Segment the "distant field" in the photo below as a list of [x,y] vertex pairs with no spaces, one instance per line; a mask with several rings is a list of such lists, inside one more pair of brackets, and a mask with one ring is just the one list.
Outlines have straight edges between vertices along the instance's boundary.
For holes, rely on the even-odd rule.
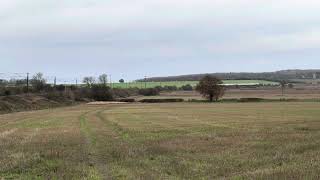
[[227,103],[223,104],[197,103],[153,104],[137,104],[90,106],[86,105],[48,110],[0,115],[0,179],[319,179],[320,169],[320,103],[292,103]]
[[[249,88],[244,88],[236,89],[238,88],[228,89],[222,99],[229,99],[252,98],[275,99],[282,99],[280,98],[291,99],[299,99],[320,100],[320,86],[315,86],[295,85],[294,88],[286,88],[283,95],[282,90],[280,86],[274,87]],[[192,91],[175,91],[173,92],[163,92],[158,96],[151,96],[147,97],[143,96],[136,98],[139,100],[147,98],[182,98],[187,101],[193,99],[204,99],[198,92]]]
[[[146,82],[148,83],[143,82],[139,82],[123,83],[113,83],[113,87],[118,88],[128,88],[132,87],[145,88],[145,87],[150,88],[158,86],[175,86],[180,87],[184,85],[191,84],[189,85],[196,86],[198,83],[198,81],[172,81],[170,82]],[[269,85],[275,85],[279,84],[276,82],[261,80],[225,80],[224,83],[226,85],[256,85],[260,84]]]

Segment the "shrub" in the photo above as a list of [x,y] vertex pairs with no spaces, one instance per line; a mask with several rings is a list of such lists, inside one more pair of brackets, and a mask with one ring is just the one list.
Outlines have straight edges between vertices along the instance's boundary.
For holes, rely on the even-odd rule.
[[32,86],[34,91],[39,92],[44,90],[45,88],[46,83],[46,79],[44,79],[44,77],[42,73],[38,73],[36,74],[35,74],[31,80],[30,81],[30,82]]
[[49,84],[44,84],[43,86],[43,90],[46,92],[50,92],[54,91],[54,87],[53,87]]
[[58,91],[64,91],[65,90],[65,86],[63,85],[59,85],[55,86],[55,89]]
[[118,98],[125,98],[130,96],[139,95],[139,89],[135,88],[124,89],[120,88],[114,88],[113,91],[115,97]]
[[73,91],[75,100],[78,101],[82,101],[86,99],[88,99],[88,100],[92,98],[92,96],[91,89],[89,88],[79,88]]
[[6,87],[8,88],[3,88],[0,90],[0,92],[1,90],[0,95],[7,96],[19,94],[22,94],[23,93],[23,89],[19,87]]
[[193,87],[189,84],[182,86],[180,89],[184,91],[193,91]]
[[71,91],[74,91],[78,89],[79,88],[75,85],[71,85],[70,88]]
[[291,83],[289,83],[288,86],[290,89],[294,88],[294,85]]
[[124,98],[122,99],[118,99],[119,102],[135,102],[135,99],[131,98]]
[[155,86],[157,87],[153,87],[159,91],[159,92],[164,91],[164,88],[161,86]]
[[264,100],[265,99],[259,98],[241,98],[240,97],[239,102],[260,102]]
[[157,86],[153,88],[156,89],[160,92],[163,91],[177,91],[178,89],[178,87],[176,86]]
[[140,89],[139,92],[140,95],[149,96],[155,96],[160,94],[159,90],[156,88],[147,88],[145,89]]
[[24,86],[26,87],[22,87],[22,92],[24,93],[28,93],[28,87]]
[[97,101],[109,101],[114,99],[112,91],[110,87],[102,85],[92,85],[91,91],[92,99],[93,99]]
[[177,86],[164,86],[163,89],[165,91],[177,91],[178,90]]
[[47,92],[44,96],[48,99],[52,100],[56,100],[61,99],[61,97],[64,95],[60,92],[54,91],[50,92]]
[[5,90],[4,93],[5,96],[8,96],[12,94],[11,90]]

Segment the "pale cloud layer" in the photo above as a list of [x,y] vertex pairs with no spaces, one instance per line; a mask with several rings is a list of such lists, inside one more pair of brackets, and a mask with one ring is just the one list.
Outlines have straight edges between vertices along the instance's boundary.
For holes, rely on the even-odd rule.
[[[72,77],[106,72],[114,74],[116,78],[124,77],[128,79],[134,79],[145,75],[152,76],[212,72],[235,71],[267,71],[291,68],[320,68],[320,12],[320,1],[312,0],[110,0],[106,1],[98,0],[0,0],[0,47],[1,63],[0,72],[12,72],[41,71],[60,76]],[[77,70],[69,70],[73,66]]]

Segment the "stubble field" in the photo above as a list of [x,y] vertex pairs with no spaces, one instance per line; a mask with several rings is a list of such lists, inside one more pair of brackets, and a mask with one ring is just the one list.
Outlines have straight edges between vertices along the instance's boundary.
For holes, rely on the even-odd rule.
[[83,105],[65,108],[0,115],[0,178],[9,179],[319,179],[320,169],[320,103],[312,102],[300,102],[278,103],[190,103],[156,104]]

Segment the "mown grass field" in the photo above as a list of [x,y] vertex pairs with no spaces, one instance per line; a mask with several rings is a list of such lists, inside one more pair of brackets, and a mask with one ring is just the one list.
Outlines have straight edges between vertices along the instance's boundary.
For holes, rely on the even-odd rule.
[[224,103],[217,104],[203,103],[147,104],[135,104],[92,106],[85,105],[47,110],[0,115],[0,178],[7,179],[319,179],[320,169],[320,103],[312,102],[290,103]]
[[[113,83],[113,87],[116,88],[143,88],[147,87],[148,88],[152,88],[158,86],[175,86],[180,87],[189,84],[193,86],[196,86],[198,83],[198,81],[171,81],[167,82],[140,82],[120,83]],[[224,84],[229,85],[257,85],[261,84],[268,85],[276,85],[279,83],[275,82],[262,80],[226,80],[225,79]]]

